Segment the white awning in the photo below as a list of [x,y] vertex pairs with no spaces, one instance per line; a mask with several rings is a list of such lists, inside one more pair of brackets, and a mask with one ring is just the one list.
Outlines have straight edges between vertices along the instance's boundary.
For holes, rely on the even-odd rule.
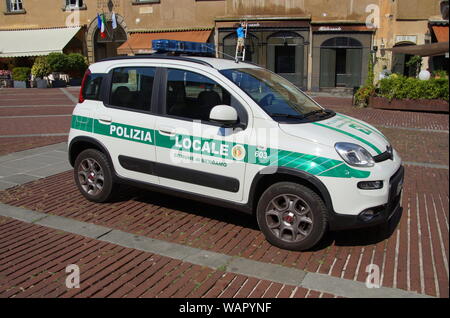
[[40,29],[34,30],[24,30],[4,31],[0,31],[0,58],[11,57],[36,56],[47,55],[53,52],[61,52],[64,48],[77,33],[81,27],[72,27],[70,28]]

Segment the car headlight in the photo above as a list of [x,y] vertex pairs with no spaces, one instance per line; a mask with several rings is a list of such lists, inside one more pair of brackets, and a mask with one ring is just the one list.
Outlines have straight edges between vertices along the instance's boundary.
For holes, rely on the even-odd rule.
[[356,144],[344,142],[340,142],[335,144],[335,148],[337,152],[342,158],[345,162],[352,166],[363,167],[374,167],[375,162],[371,154],[364,148]]

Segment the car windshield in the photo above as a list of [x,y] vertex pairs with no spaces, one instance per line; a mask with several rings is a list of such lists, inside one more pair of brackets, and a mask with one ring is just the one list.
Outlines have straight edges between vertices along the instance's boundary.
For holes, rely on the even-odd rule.
[[287,117],[288,118],[298,118],[302,119],[313,114],[323,113],[324,109],[317,104],[292,83],[280,76],[267,70],[259,68],[242,68],[238,69],[230,69],[222,70],[221,73],[236,84],[246,93],[267,113],[273,118]]

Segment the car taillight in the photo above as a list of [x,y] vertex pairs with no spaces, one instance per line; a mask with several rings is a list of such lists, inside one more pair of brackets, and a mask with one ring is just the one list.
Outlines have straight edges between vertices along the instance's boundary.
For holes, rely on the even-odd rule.
[[79,96],[79,103],[83,103],[85,99],[84,98],[83,93],[86,82],[86,81],[88,77],[91,73],[89,69],[87,69],[84,75],[81,85]]

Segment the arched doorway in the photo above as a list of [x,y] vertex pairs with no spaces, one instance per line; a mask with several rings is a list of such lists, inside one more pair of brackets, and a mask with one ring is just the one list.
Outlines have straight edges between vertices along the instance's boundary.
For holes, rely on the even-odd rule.
[[283,31],[272,34],[268,37],[267,46],[267,64],[269,69],[284,77],[299,87],[304,87],[304,69],[305,63],[304,56],[305,58],[304,45],[304,38],[295,32],[287,31]]
[[112,24],[110,21],[106,23],[107,25],[106,30],[107,36],[103,39],[100,34],[100,30],[96,30],[94,38],[94,50],[95,62],[105,58],[117,56],[117,48],[127,40],[127,36],[123,28],[118,25],[116,29],[112,29]]
[[362,63],[362,57],[363,45],[357,40],[350,37],[334,37],[323,42],[320,48],[320,88],[341,87],[357,87],[361,85]]
[[106,33],[108,35],[104,38],[101,37],[97,24],[97,17],[94,18],[89,26],[87,33],[87,46],[89,63],[93,63],[104,58],[117,56],[117,48],[128,39],[127,27],[122,16],[116,14],[117,26],[116,30],[112,28],[111,15],[110,13],[105,13],[106,25]]
[[[392,73],[395,73],[410,77],[415,75],[415,67],[411,66],[408,66],[408,63],[413,56],[413,55],[401,53],[394,53],[392,57]],[[406,46],[415,45],[414,43],[410,42],[400,42],[402,43],[398,43],[393,47],[399,47]]]
[[[255,35],[248,33],[245,41],[246,45],[246,52],[245,61],[254,63],[258,65],[259,55],[257,51],[259,41]],[[223,57],[227,59],[234,59],[236,50],[237,41],[237,37],[236,33],[231,33],[223,39]]]

